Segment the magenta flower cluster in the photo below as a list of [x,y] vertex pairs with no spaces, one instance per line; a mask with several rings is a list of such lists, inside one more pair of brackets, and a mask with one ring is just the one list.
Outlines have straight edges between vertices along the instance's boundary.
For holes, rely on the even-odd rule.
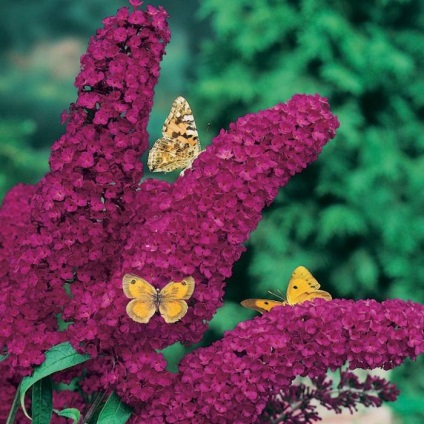
[[184,422],[189,404],[196,423],[208,422],[215,423],[255,423],[268,403],[271,395],[288,390],[296,376],[323,377],[328,369],[335,370],[341,367],[348,361],[350,369],[360,368],[369,369],[380,367],[391,370],[408,357],[413,358],[424,352],[424,306],[415,303],[396,300],[389,300],[382,303],[373,300],[351,301],[335,299],[329,303],[317,298],[314,303],[274,308],[271,312],[253,320],[241,323],[230,333],[211,347],[197,350],[184,358],[180,366],[181,380],[173,387],[168,404],[162,405],[154,399],[145,407],[144,414],[156,412],[162,408],[166,422]]
[[[44,351],[61,342],[69,340],[76,349],[89,353],[93,359],[83,365],[85,378],[79,385],[85,393],[113,390],[135,409],[134,423],[188,422],[193,423],[255,422],[272,394],[288,388],[296,375],[322,376],[328,367],[334,369],[349,361],[352,368],[392,367],[423,352],[423,306],[397,301],[383,303],[337,301],[278,308],[261,318],[243,324],[209,348],[199,349],[185,358],[177,375],[166,371],[166,360],[157,350],[179,342],[192,343],[200,340],[211,318],[221,304],[226,278],[230,276],[233,264],[245,249],[243,245],[260,220],[263,207],[270,204],[281,187],[316,158],[324,145],[333,137],[339,124],[325,99],[317,95],[296,95],[288,102],[241,118],[221,132],[175,184],[149,179],[139,183],[142,176],[141,156],[148,146],[147,121],[153,103],[153,90],[159,74],[159,64],[169,37],[165,10],[148,6],[145,11],[138,9],[139,1],[131,0],[134,10],[120,9],[92,39],[81,61],[82,70],[76,79],[78,100],[64,117],[67,132],[52,146],[51,171],[35,186],[17,186],[7,194],[0,212],[0,273],[2,288],[0,295],[0,344],[6,359],[0,363],[0,409],[11,402],[12,387],[44,360]],[[146,326],[134,322],[124,313],[128,300],[122,292],[122,275],[135,272],[157,287],[191,274],[197,283],[186,317],[174,324],[167,324],[156,314]],[[58,406],[80,401],[75,394],[60,391],[54,399]],[[80,368],[58,375],[69,379],[82,373]]]
[[336,413],[341,413],[347,409],[352,413],[358,410],[358,405],[380,407],[384,401],[395,401],[400,392],[395,385],[377,376],[367,375],[365,381],[360,381],[357,375],[344,369],[340,373],[340,380],[336,387],[332,379],[326,376],[312,378],[309,383],[294,384],[287,389],[272,395],[257,422],[262,424],[275,423],[305,424],[320,421],[317,405],[319,404]]
[[[25,375],[31,372],[31,366],[42,362],[44,351],[69,337],[67,332],[57,332],[57,314],[70,321],[84,320],[83,340],[73,339],[75,346],[94,337],[93,329],[100,320],[92,318],[97,313],[99,319],[105,308],[113,309],[113,301],[123,293],[111,292],[111,274],[122,268],[121,251],[129,236],[125,229],[138,211],[135,197],[142,174],[142,165],[139,159],[148,146],[147,121],[153,102],[153,90],[159,74],[159,64],[170,36],[166,22],[166,12],[149,6],[146,11],[122,9],[113,17],[104,20],[104,26],[90,42],[87,52],[81,59],[81,72],[76,79],[79,94],[77,103],[71,106],[69,115],[65,115],[66,133],[53,145],[50,161],[51,171],[34,187],[18,186],[6,196],[2,209],[2,223],[11,223],[1,227],[2,247],[2,282],[7,281],[7,286],[1,291],[2,325],[0,332],[0,345],[7,348],[9,366],[13,367],[15,375]],[[72,281],[76,272],[76,278],[67,294],[66,281]],[[34,334],[34,338],[28,339],[28,333]]]

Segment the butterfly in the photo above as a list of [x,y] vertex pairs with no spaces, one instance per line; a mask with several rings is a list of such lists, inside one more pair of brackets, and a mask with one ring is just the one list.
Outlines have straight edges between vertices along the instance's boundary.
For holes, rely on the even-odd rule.
[[199,154],[201,150],[198,134],[192,111],[186,99],[180,96],[173,103],[169,114],[164,123],[162,130],[162,137],[156,140],[148,155],[147,164],[151,172],[170,172],[174,170],[189,168],[194,160]]
[[148,323],[151,317],[159,310],[166,323],[173,323],[179,320],[186,315],[188,308],[188,304],[184,301],[189,299],[194,292],[195,284],[193,277],[189,276],[178,282],[172,281],[160,290],[154,287],[144,279],[136,275],[130,274],[126,274],[123,278],[123,290],[126,296],[131,299],[126,308],[126,312],[132,320],[141,323]]
[[[286,296],[287,301],[281,301],[265,299],[247,299],[241,302],[241,305],[247,308],[255,310],[261,313],[267,312],[276,306],[283,305],[293,305],[317,298],[321,298],[327,300],[331,300],[332,296],[327,291],[319,290],[320,285],[316,279],[312,275],[309,270],[302,266],[300,266],[295,269],[290,278]],[[282,296],[269,292],[276,296],[284,299]]]

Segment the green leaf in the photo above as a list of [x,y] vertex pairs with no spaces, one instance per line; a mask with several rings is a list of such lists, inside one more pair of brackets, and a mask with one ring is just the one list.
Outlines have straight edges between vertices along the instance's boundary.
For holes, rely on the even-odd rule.
[[31,377],[26,377],[22,380],[20,392],[20,403],[25,415],[30,419],[31,419],[25,408],[24,402],[26,391],[38,381],[54,373],[84,362],[90,359],[89,354],[82,355],[76,352],[69,342],[65,342],[53,347],[48,351],[45,354],[46,359],[40,366],[36,367]]
[[100,414],[98,419],[97,424],[124,424],[130,417],[132,413],[132,409],[127,405],[121,401],[114,391],[109,397],[106,402]]
[[31,406],[32,412],[32,419],[34,424],[45,424],[50,422],[52,415],[52,382],[50,376],[48,376],[36,382],[32,387],[32,402]]
[[16,390],[16,391],[12,404],[8,417],[6,421],[6,424],[14,424],[18,408],[19,408],[19,398],[20,386],[18,386]]
[[78,424],[79,420],[80,420],[81,414],[79,410],[74,408],[65,408],[64,410],[58,411],[55,410],[54,412],[59,416],[65,417],[73,420],[73,423],[71,424]]

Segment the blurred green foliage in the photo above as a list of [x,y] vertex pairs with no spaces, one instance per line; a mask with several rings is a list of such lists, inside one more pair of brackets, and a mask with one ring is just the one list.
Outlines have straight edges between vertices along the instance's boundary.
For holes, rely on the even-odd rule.
[[27,183],[31,183],[38,180],[47,172],[48,168],[47,163],[48,153],[48,149],[34,149],[28,145],[28,138],[34,130],[34,125],[32,121],[16,121],[0,120],[0,162],[1,166],[0,179],[0,199],[2,199],[6,192],[18,182]]
[[[326,289],[336,297],[384,299],[398,297],[424,303],[424,264],[422,260],[424,245],[423,195],[424,135],[422,117],[424,98],[423,3],[418,0],[336,1],[244,0],[162,1],[156,0],[145,3],[162,4],[170,14],[172,38],[162,65],[161,77],[156,92],[154,109],[149,125],[152,141],[157,138],[172,101],[179,95],[184,95],[192,105],[203,146],[221,129],[240,116],[287,100],[295,93],[318,93],[327,97],[341,124],[336,138],[325,148],[318,161],[292,180],[280,193],[276,201],[264,214],[264,218],[248,243],[248,250],[236,265],[226,293],[225,306],[216,315],[204,340],[205,345],[252,314],[237,304],[246,297],[265,296],[268,290],[285,289],[290,274],[297,265],[306,265]],[[128,3],[124,0],[92,0],[88,2],[41,0],[37,2],[6,0],[0,16],[0,99],[0,200],[7,189],[18,182],[35,183],[47,169],[48,149],[64,130],[60,123],[60,114],[76,97],[73,81],[79,67],[79,58],[102,19]],[[404,423],[422,422],[424,415],[421,399],[424,392],[424,363],[421,358],[417,363],[408,363],[393,373],[403,394],[395,406]],[[176,346],[168,352],[179,357],[184,354],[182,347]]]

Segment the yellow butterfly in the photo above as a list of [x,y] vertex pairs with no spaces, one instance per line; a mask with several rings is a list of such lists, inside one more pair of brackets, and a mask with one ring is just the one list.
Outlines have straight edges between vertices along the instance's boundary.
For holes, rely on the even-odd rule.
[[126,296],[131,299],[126,308],[126,311],[130,318],[139,323],[148,323],[150,319],[158,309],[166,323],[173,323],[184,317],[188,310],[188,306],[185,300],[189,299],[194,292],[195,282],[193,277],[189,276],[178,282],[172,281],[160,290],[154,287],[144,279],[138,276],[131,274],[126,274],[123,278],[123,290]]
[[[320,285],[316,279],[312,275],[305,267],[299,266],[294,271],[290,279],[286,295],[286,301],[281,301],[265,299],[247,299],[241,302],[241,305],[247,308],[255,310],[261,313],[267,312],[276,306],[283,305],[293,305],[317,298],[321,298],[327,300],[331,300],[332,296],[327,291],[319,290]],[[282,296],[271,293],[278,297]]]
[[147,164],[151,172],[168,172],[179,169],[185,169],[190,167],[195,158],[199,155],[201,148],[195,123],[192,111],[186,99],[180,96],[173,103],[169,114],[164,123],[162,130],[162,137],[155,142],[149,153]]

